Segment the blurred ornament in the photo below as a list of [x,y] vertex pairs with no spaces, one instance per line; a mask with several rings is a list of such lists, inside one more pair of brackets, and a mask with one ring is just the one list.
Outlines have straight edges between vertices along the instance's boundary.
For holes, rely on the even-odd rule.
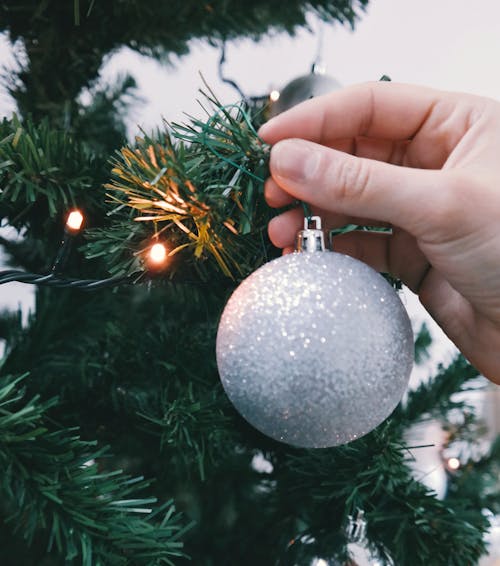
[[496,515],[489,509],[483,509],[482,513],[488,520],[490,524],[490,528],[485,535],[485,541],[488,547],[488,555],[481,558],[479,566],[500,566],[500,515]]
[[371,547],[366,535],[367,524],[363,510],[357,510],[356,514],[348,517],[348,523],[345,532],[348,541],[347,546],[347,559],[331,558],[314,558],[310,565],[311,566],[393,566],[393,562],[390,556],[384,551],[384,559],[382,560],[376,549]]
[[[348,520],[347,533],[349,540],[347,547],[349,555],[349,560],[344,566],[381,566],[382,564],[376,552],[370,548],[369,542],[366,536],[366,532],[367,524],[362,510],[358,510],[355,516],[349,516]],[[384,564],[392,564],[392,560],[386,554]]]
[[317,229],[309,229],[307,218],[304,230],[298,235],[298,253],[288,254],[265,264],[241,283],[230,298],[221,317],[217,338],[217,362],[222,383],[229,398],[244,418],[257,429],[274,439],[299,447],[322,448],[347,443],[368,433],[388,417],[399,402],[406,388],[413,363],[413,336],[409,318],[396,292],[378,273],[365,264],[348,256],[325,250],[319,218],[315,217]]
[[317,65],[313,65],[311,72],[306,75],[301,76],[291,81],[280,91],[273,90],[270,96],[270,101],[269,116],[273,117],[306,100],[341,88],[341,84],[334,78],[326,74],[323,67]]

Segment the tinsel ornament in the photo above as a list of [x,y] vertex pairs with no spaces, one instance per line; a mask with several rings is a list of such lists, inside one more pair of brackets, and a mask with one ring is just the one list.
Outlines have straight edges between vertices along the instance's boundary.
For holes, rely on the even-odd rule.
[[229,398],[243,417],[256,428],[273,439],[299,447],[320,448],[345,444],[368,433],[388,417],[399,402],[407,386],[413,362],[413,335],[408,315],[397,294],[382,276],[364,263],[345,255],[325,250],[323,234],[319,218],[313,216],[317,228],[310,228],[306,218],[304,230],[299,233],[296,253],[285,255],[262,266],[242,282],[232,294],[221,316],[216,343],[217,363],[222,384]]
[[341,84],[334,78],[325,73],[324,69],[316,65],[313,65],[311,72],[295,79],[288,83],[279,93],[279,98],[271,103],[269,109],[269,113],[270,117],[275,116],[304,101],[317,96],[322,95],[341,88]]

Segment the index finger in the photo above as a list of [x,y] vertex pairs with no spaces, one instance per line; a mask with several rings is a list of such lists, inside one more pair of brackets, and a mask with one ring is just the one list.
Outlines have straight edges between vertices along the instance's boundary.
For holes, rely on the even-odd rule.
[[260,128],[259,135],[271,145],[285,138],[300,138],[326,145],[342,138],[353,138],[359,136],[395,140],[404,140],[413,138],[422,127],[442,93],[433,89],[383,81],[363,84],[345,88],[304,102],[271,119]]

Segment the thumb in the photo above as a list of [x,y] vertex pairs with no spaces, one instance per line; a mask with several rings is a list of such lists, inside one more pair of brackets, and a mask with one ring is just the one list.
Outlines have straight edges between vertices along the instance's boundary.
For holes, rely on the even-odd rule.
[[[414,169],[358,157],[301,139],[286,139],[275,144],[271,151],[270,168],[272,176],[279,186],[293,197],[325,210],[387,222],[398,226],[418,237],[424,234],[435,219],[438,223],[450,216],[447,208],[453,200],[449,198],[449,184],[444,171]],[[440,229],[446,228],[441,224]]]

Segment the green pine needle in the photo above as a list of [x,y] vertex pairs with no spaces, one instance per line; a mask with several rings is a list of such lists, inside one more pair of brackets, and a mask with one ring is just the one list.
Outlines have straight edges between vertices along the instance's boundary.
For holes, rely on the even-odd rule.
[[[144,253],[155,239],[165,241],[169,250],[169,257],[181,256],[178,262],[185,271],[190,265],[204,278],[202,273],[216,269],[229,278],[242,278],[266,259],[269,246],[265,241],[267,223],[273,214],[263,200],[263,183],[268,174],[269,148],[258,136],[253,126],[249,111],[240,106],[223,107],[214,98],[206,96],[214,111],[206,123],[194,118],[189,125],[173,124],[155,137],[146,136],[137,139],[134,148],[124,147],[112,162],[112,181],[106,185],[111,201],[110,217],[113,221],[109,230],[90,231],[87,252],[89,258],[111,253],[110,261],[114,271],[130,272],[148,269]],[[120,226],[120,220],[129,227],[130,219],[142,225],[136,229],[124,231]],[[130,262],[125,253],[135,246],[136,261]]]
[[32,544],[35,536],[44,531],[47,542],[47,551],[62,555],[68,564],[81,564],[85,566],[138,564],[173,564],[172,558],[183,556],[181,539],[186,529],[170,501],[160,506],[156,505],[156,498],[145,498],[140,495],[151,483],[140,478],[130,478],[119,471],[101,472],[102,461],[109,456],[107,448],[97,448],[95,442],[83,441],[79,436],[77,429],[56,429],[48,423],[46,412],[57,404],[56,398],[42,403],[37,396],[26,402],[22,387],[25,376],[15,378],[7,377],[0,378],[0,466],[2,470],[0,489],[4,522],[14,533],[21,532],[28,544]]

